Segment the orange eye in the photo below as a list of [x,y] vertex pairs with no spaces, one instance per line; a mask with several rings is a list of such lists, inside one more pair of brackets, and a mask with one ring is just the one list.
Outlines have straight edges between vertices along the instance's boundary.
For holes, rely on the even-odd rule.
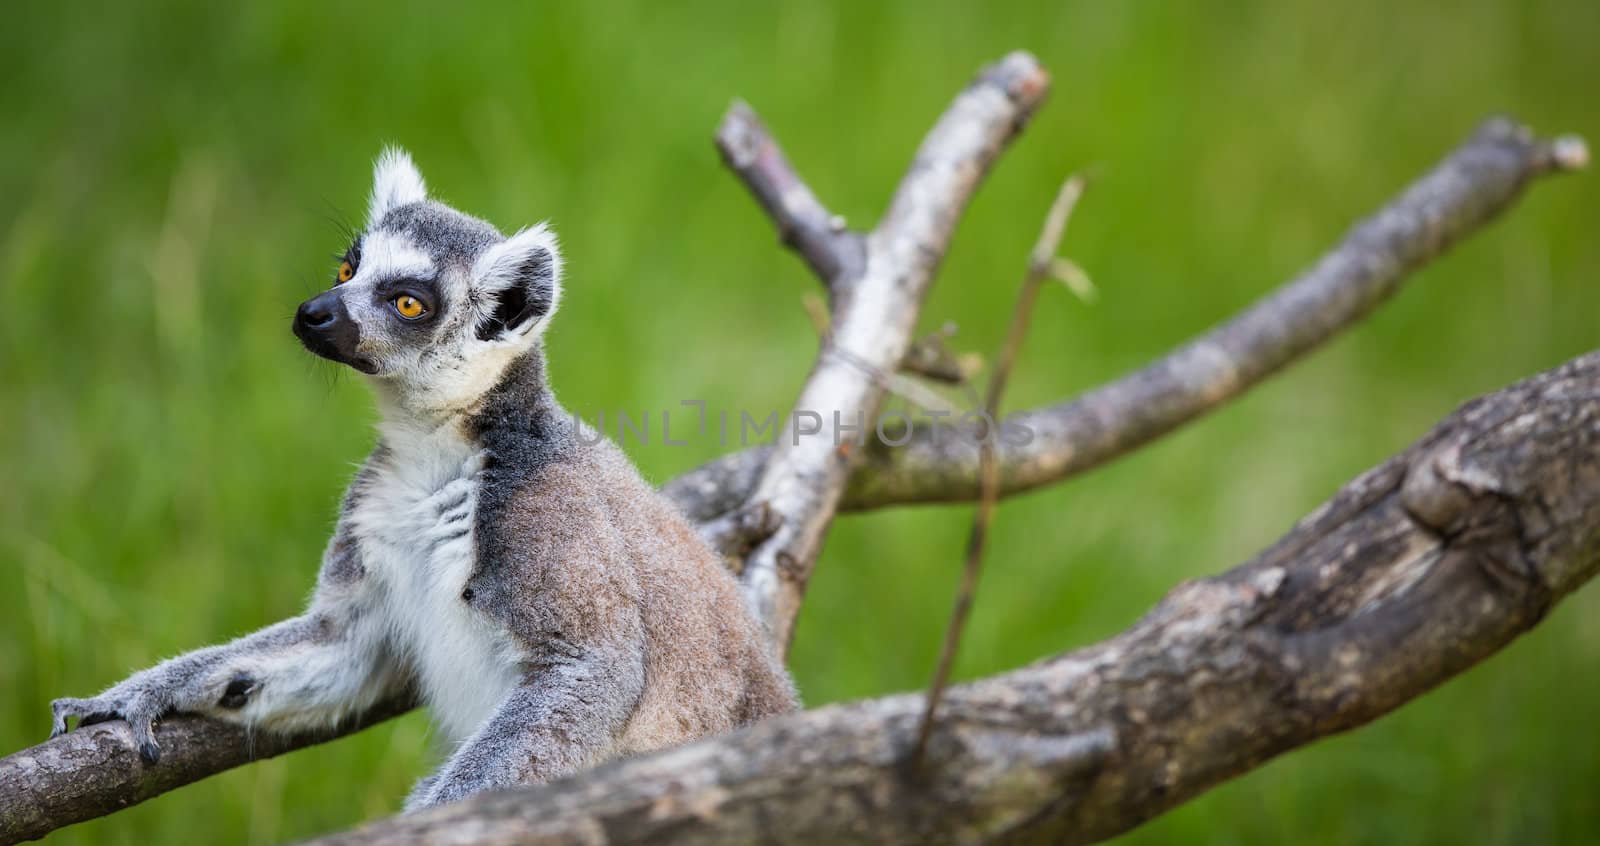
[[414,320],[423,316],[428,311],[422,302],[409,295],[401,295],[393,301],[396,311],[404,318],[408,320]]
[[348,261],[343,261],[340,266],[338,272],[337,279],[340,284],[351,280],[355,274],[355,267]]

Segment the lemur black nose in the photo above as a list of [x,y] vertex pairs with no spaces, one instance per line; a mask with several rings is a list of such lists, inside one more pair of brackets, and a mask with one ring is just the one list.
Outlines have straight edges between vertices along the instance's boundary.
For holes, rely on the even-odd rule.
[[327,292],[300,305],[296,315],[296,323],[306,328],[313,329],[323,329],[328,327],[335,321],[336,309],[339,300],[335,295],[330,301],[330,296],[334,292]]
[[324,357],[351,364],[366,372],[373,372],[371,363],[357,355],[360,338],[359,328],[349,313],[340,291],[327,291],[301,304],[296,313],[293,326],[294,333],[310,351]]

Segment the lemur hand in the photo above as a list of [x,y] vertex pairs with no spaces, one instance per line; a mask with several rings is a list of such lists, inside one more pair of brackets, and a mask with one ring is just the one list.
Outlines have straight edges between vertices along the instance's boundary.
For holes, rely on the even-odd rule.
[[478,475],[482,472],[485,461],[485,455],[479,451],[463,462],[459,476],[416,504],[419,521],[429,527],[426,538],[435,550],[453,542],[470,543],[476,500],[476,493],[479,483]]
[[81,727],[120,718],[128,722],[141,758],[147,763],[154,764],[159,760],[160,750],[154,739],[154,724],[166,710],[149,691],[133,688],[125,684],[115,687],[99,696],[88,698],[59,698],[52,701],[53,723],[51,737],[58,736],[68,731],[67,719],[77,717]]
[[154,737],[155,726],[164,715],[175,710],[201,710],[206,707],[234,711],[244,707],[261,686],[252,673],[239,672],[210,681],[205,671],[214,669],[213,650],[202,650],[139,673],[96,696],[87,698],[58,698],[52,702],[53,723],[51,737],[68,732],[68,719],[78,718],[78,728],[121,718],[128,723],[141,758],[147,763],[154,764],[160,759],[160,748]]

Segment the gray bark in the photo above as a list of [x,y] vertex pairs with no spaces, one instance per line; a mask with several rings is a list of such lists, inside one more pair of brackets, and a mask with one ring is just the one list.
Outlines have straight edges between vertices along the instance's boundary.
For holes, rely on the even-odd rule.
[[[1510,207],[1535,176],[1580,168],[1586,160],[1581,143],[1569,137],[1543,142],[1509,119],[1493,119],[1395,199],[1351,229],[1342,241],[1308,269],[1237,316],[1142,369],[1071,400],[1017,414],[1008,420],[1035,433],[1031,443],[1019,446],[1002,441],[997,448],[1003,495],[1017,494],[1052,484],[1121,456],[1226,403],[1357,322],[1398,291],[1409,274]],[[973,439],[922,427],[904,447],[870,449],[851,479],[839,507],[846,512],[910,503],[971,501],[977,497],[978,449]],[[771,449],[759,446],[724,456],[671,481],[665,489],[696,519],[709,520],[749,500]]]
[[1261,555],[1221,575],[1180,585],[1134,627],[1108,641],[949,691],[921,768],[908,770],[907,760],[923,705],[921,695],[902,695],[799,713],[678,749],[615,763],[555,784],[489,796],[316,841],[321,844],[837,843],[990,842],[1088,843],[1114,835],[1299,745],[1369,722],[1480,661],[1531,627],[1600,568],[1600,354],[1593,354],[1468,404],[1404,452],[1353,481]]
[[[821,207],[777,151],[748,108],[731,111],[718,135],[730,163],[774,217],[785,236],[824,277],[830,292],[831,322],[814,367],[763,465],[747,501],[766,505],[777,517],[776,531],[756,544],[743,559],[742,580],[746,596],[765,623],[780,652],[786,652],[811,573],[847,482],[864,451],[851,444],[875,420],[889,381],[907,354],[922,304],[963,209],[1000,153],[1044,99],[1049,78],[1031,55],[1018,52],[987,68],[954,100],[923,141],[880,223],[860,241],[819,233]],[[843,253],[828,262],[815,257],[831,248]],[[814,428],[801,428],[801,415],[814,415]]]
[[352,733],[398,715],[414,706],[410,700],[386,702],[333,731],[284,735],[264,733],[250,734],[238,726],[192,715],[175,715],[162,721],[158,728],[162,750],[160,763],[152,765],[141,760],[129,725],[120,719],[79,729],[0,759],[0,843],[9,844],[38,838],[66,825],[110,814],[177,788],[255,760],[261,760]]

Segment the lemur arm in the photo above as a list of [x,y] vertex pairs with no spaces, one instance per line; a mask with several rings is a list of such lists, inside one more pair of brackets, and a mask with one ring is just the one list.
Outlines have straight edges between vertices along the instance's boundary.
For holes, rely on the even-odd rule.
[[607,753],[627,722],[644,686],[644,652],[638,648],[583,649],[560,643],[548,652],[561,657],[529,668],[522,681],[476,732],[458,747],[445,765],[434,775],[420,782],[405,804],[408,811],[454,802],[481,792],[524,784],[548,782],[579,770]]
[[68,718],[77,717],[81,726],[121,718],[129,723],[143,759],[154,764],[160,754],[153,726],[164,714],[177,711],[202,714],[272,730],[290,730],[325,726],[373,704],[405,683],[403,672],[392,659],[382,629],[362,610],[370,598],[356,568],[346,571],[359,577],[340,581],[339,565],[351,563],[334,557],[354,553],[336,537],[324,566],[322,583],[306,612],[230,642],[189,652],[135,674],[94,697],[54,699],[52,737],[68,730]]
[[[521,680],[471,736],[459,745],[440,771],[420,782],[405,803],[408,811],[456,801],[483,791],[558,779],[608,755],[632,714],[645,688],[646,637],[633,566],[606,527],[596,497],[564,495],[549,489],[532,489],[520,500],[521,514],[550,514],[544,498],[559,496],[564,513],[582,518],[569,522],[519,525],[516,518],[488,523],[480,548],[480,571],[468,584],[478,605],[511,633],[521,649]],[[537,545],[520,540],[529,534],[541,540]]]

